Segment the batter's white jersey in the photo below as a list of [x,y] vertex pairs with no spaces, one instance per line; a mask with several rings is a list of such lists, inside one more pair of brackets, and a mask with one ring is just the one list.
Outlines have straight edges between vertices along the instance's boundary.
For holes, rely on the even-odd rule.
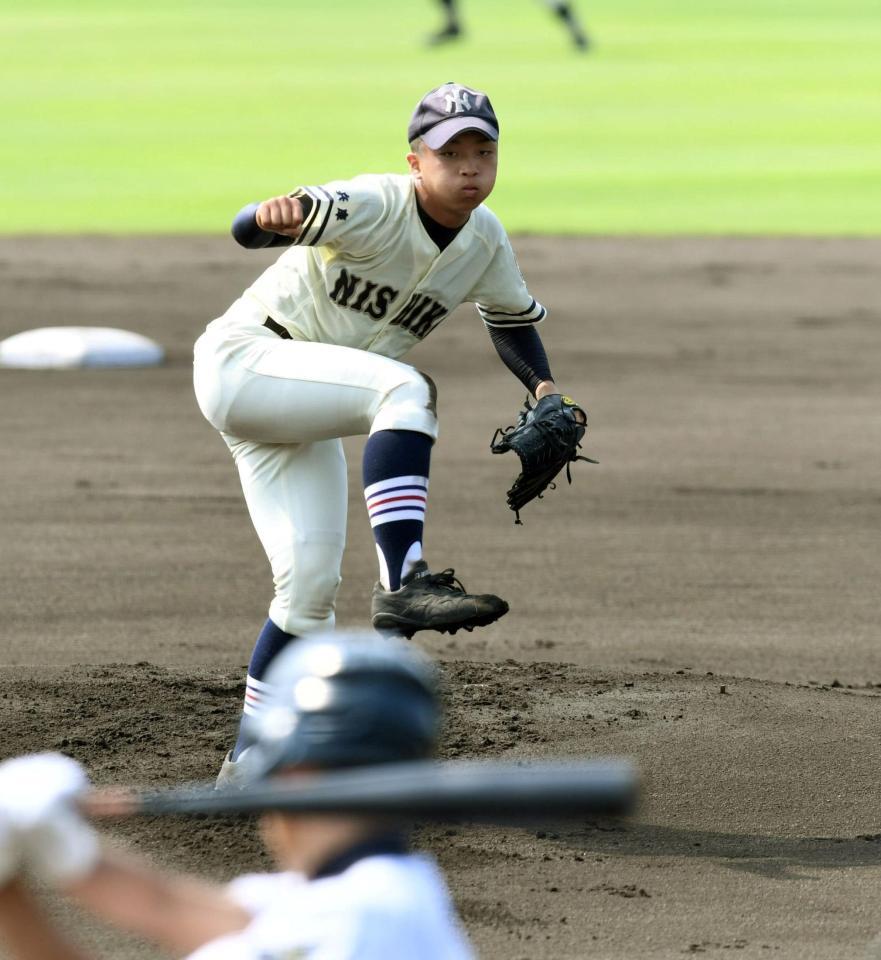
[[191,954],[189,960],[470,960],[475,956],[457,921],[443,878],[432,860],[419,854],[378,855],[359,860],[341,874],[308,882],[300,875],[288,873],[245,876],[231,883],[227,892],[254,916],[252,921],[243,931],[209,942]]
[[460,303],[473,302],[487,325],[506,327],[538,323],[545,315],[545,309],[530,296],[501,223],[486,206],[477,207],[454,239],[442,252],[430,239],[418,215],[413,178],[406,175],[364,175],[318,187],[303,187],[296,193],[313,201],[297,241],[244,293],[269,317],[286,328],[294,339],[351,347],[397,359],[426,336]]

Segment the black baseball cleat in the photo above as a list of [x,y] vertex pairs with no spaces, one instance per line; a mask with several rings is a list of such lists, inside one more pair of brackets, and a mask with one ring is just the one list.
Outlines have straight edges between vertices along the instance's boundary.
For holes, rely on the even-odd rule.
[[575,29],[572,34],[572,39],[576,49],[582,52],[588,51],[591,45],[590,38],[583,32],[579,29]]
[[457,40],[462,36],[462,30],[460,26],[456,24],[451,24],[435,33],[430,35],[427,39],[428,46],[436,46]]
[[372,600],[372,625],[378,630],[396,632],[408,637],[420,630],[432,630],[454,634],[461,628],[470,631],[475,627],[488,625],[508,612],[509,606],[503,599],[491,594],[468,594],[451,569],[431,574],[425,561],[419,561],[397,590],[388,591],[379,583],[375,584]]

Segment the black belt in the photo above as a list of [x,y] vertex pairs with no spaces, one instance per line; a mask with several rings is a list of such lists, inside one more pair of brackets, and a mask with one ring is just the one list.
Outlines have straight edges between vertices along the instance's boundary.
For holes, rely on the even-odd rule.
[[288,330],[279,324],[270,317],[267,317],[263,325],[282,339],[293,339]]

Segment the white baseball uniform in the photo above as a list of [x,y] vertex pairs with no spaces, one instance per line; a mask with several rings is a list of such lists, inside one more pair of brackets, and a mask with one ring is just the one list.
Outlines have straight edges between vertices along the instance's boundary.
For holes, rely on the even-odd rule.
[[430,858],[415,854],[371,856],[356,862],[341,874],[308,882],[301,876],[293,873],[250,875],[238,879],[228,886],[228,893],[254,917],[243,931],[208,942],[190,955],[189,960],[417,960],[468,960],[475,957],[456,916],[441,873]]
[[276,593],[268,614],[279,628],[293,635],[331,627],[346,529],[347,477],[340,437],[391,429],[412,430],[436,438],[435,388],[428,377],[398,359],[439,325],[459,303],[474,302],[485,324],[497,327],[525,326],[541,321],[546,310],[529,295],[503,227],[487,207],[480,205],[448,246],[439,251],[419,218],[413,179],[404,175],[366,175],[297,191],[312,202],[299,237],[220,318],[212,322],[196,343],[194,378],[197,400],[206,418],[221,432],[236,461],[250,515],[272,566]]

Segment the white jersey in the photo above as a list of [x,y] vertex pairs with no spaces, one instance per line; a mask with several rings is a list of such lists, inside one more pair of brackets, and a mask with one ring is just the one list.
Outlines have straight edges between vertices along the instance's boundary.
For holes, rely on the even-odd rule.
[[190,955],[189,960],[417,960],[471,960],[475,956],[455,916],[454,909],[439,870],[430,858],[416,854],[370,856],[358,861],[341,874],[311,881],[292,873],[251,875],[240,878],[228,886],[228,893],[254,917],[243,931],[208,942]]
[[397,359],[432,331],[459,304],[472,301],[487,325],[505,327],[533,324],[544,318],[546,310],[530,296],[502,224],[486,206],[477,207],[451,243],[442,252],[429,237],[419,217],[413,180],[408,175],[362,175],[350,180],[302,188],[295,194],[312,200],[299,238],[245,293],[266,315],[287,329],[293,339],[352,347]]

